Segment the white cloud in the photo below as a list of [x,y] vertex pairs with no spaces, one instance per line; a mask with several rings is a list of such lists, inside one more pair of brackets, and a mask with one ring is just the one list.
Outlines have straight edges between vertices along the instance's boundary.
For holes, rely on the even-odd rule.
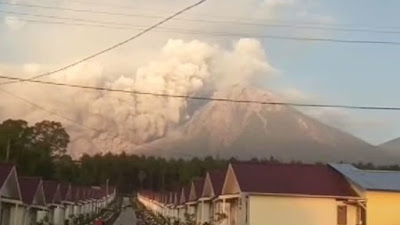
[[10,29],[14,31],[21,29],[25,24],[25,22],[20,20],[18,17],[12,16],[5,16],[4,19],[4,24]]

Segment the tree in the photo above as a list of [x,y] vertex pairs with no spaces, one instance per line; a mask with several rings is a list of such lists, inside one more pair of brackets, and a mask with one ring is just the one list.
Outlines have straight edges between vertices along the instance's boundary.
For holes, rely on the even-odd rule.
[[138,174],[138,179],[140,184],[140,188],[143,189],[143,182],[146,177],[146,173],[142,170],[140,170]]
[[9,161],[9,160],[13,161],[20,156],[21,152],[29,143],[27,138],[27,134],[29,129],[27,122],[22,120],[15,120],[9,119],[0,124],[0,157],[2,160]]
[[69,144],[70,138],[68,134],[63,127],[61,123],[52,121],[45,120],[34,125],[31,130],[31,136],[33,145],[43,151],[46,151],[46,153],[53,157],[60,157],[66,153],[68,144]]

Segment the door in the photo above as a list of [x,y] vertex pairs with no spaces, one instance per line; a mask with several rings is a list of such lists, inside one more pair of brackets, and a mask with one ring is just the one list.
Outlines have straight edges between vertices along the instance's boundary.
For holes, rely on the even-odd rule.
[[2,203],[1,203],[0,204],[2,204],[1,207],[1,225],[10,225],[10,209],[9,205]]
[[229,225],[236,225],[237,223],[238,206],[237,200],[233,200],[230,205],[230,209],[229,216],[230,214],[229,221],[230,219]]

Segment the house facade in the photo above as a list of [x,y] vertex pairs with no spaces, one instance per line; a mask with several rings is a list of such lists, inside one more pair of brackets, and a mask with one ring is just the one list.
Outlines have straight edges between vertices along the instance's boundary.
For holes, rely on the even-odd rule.
[[43,181],[43,188],[48,209],[48,214],[49,220],[52,224],[57,225],[64,225],[65,220],[64,215],[65,217],[65,207],[62,203],[60,185],[58,182],[54,181]]
[[364,170],[360,170],[349,164],[330,164],[330,166],[345,176],[350,183],[363,199],[363,209],[359,211],[360,217],[359,225],[391,225],[400,224],[400,212],[399,208],[400,202],[400,171]]
[[221,210],[225,218],[221,223],[225,225],[257,225],[274,224],[297,225],[357,225],[359,220],[358,213],[361,207],[362,198],[353,190],[351,186],[341,174],[335,171],[328,166],[310,165],[280,164],[242,163],[231,163],[228,168],[221,194],[218,198],[221,204]]
[[32,225],[46,221],[49,222],[49,217],[48,219],[47,213],[48,209],[46,203],[42,179],[39,177],[19,177],[18,180],[21,192],[22,199],[24,206],[21,211],[20,217],[23,219],[21,224],[26,225]]
[[188,201],[187,205],[189,206],[189,211],[190,215],[197,225],[202,219],[203,209],[203,205],[199,200],[201,196],[204,183],[205,179],[203,178],[199,178],[192,181],[191,184]]
[[199,199],[199,203],[201,206],[201,214],[199,222],[200,224],[207,223],[211,224],[218,220],[219,207],[219,203],[218,198],[221,194],[225,178],[226,170],[218,170],[216,171],[211,171],[206,174],[201,196]]
[[0,164],[0,224],[8,224],[19,225],[23,222],[21,216],[20,216],[24,206],[23,205],[22,198],[19,186],[17,172],[15,166],[8,164]]
[[64,220],[64,224],[72,224],[73,209],[74,203],[72,196],[72,188],[71,184],[67,183],[60,183],[60,187],[61,203],[63,204],[64,208],[64,217],[63,215]]
[[67,183],[60,183],[53,181],[44,181],[39,177],[24,177],[18,176],[15,166],[11,164],[0,164],[0,225],[35,225],[38,223],[49,223],[55,225],[72,225],[76,222],[76,218],[84,216],[88,217],[100,212],[101,209],[107,206],[106,202],[112,202],[116,196],[116,188],[111,186],[105,193],[101,187],[77,187],[74,189],[72,185]]

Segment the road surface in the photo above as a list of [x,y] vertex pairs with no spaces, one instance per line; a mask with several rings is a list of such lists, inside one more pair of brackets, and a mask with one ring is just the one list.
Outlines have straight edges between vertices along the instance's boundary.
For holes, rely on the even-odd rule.
[[[130,207],[127,207],[122,210],[119,216],[114,223],[114,225],[136,225],[136,218],[134,210]],[[123,201],[123,205],[129,205],[130,203],[128,198],[124,198]]]

